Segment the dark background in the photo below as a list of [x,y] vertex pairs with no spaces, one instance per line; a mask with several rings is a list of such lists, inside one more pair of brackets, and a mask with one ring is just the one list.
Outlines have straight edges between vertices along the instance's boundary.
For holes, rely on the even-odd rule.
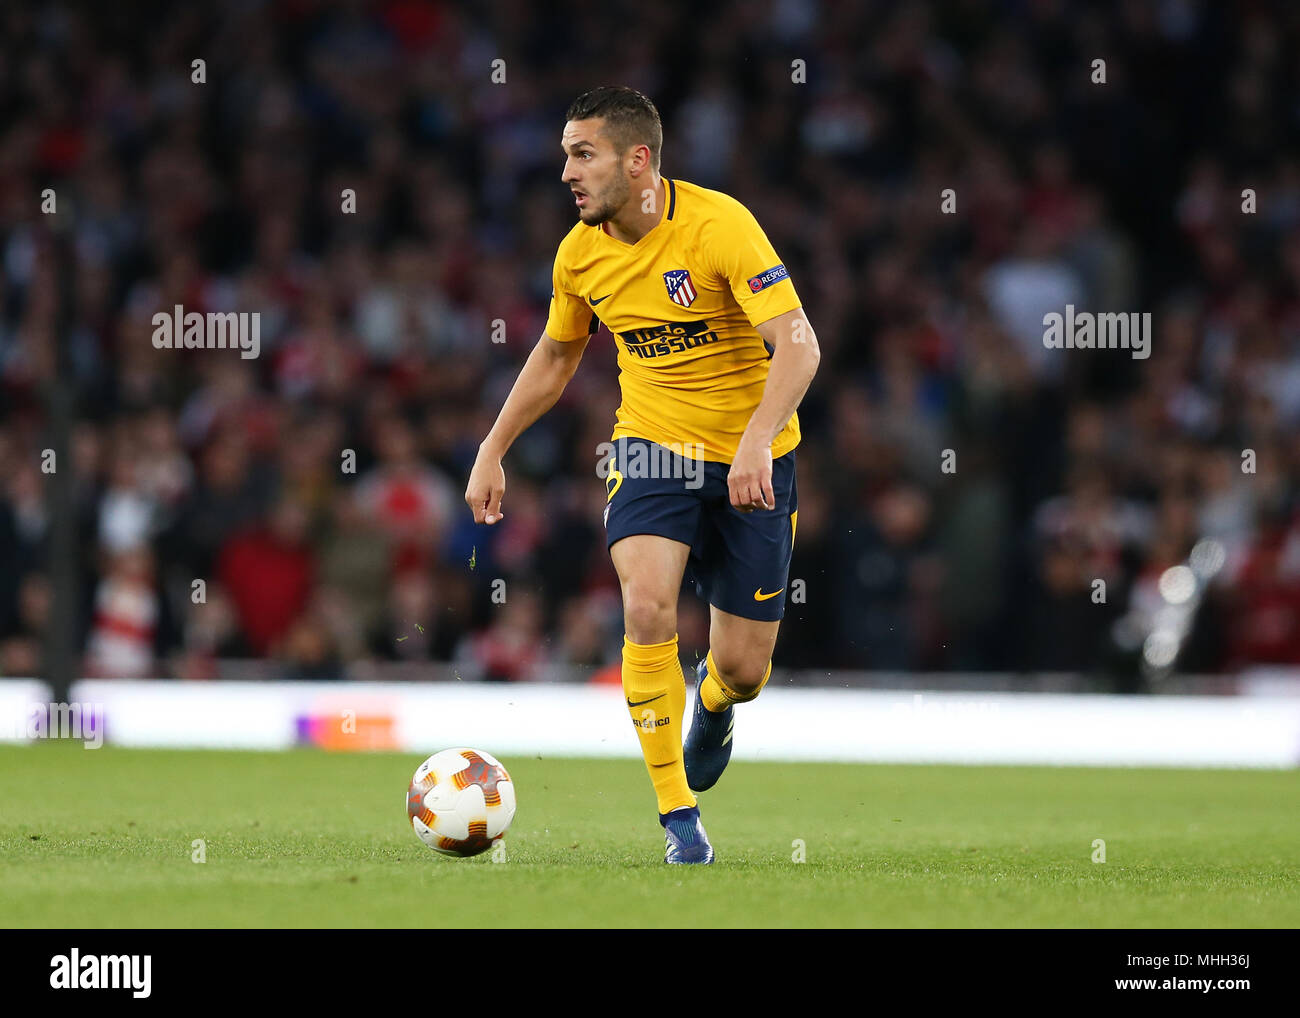
[[[665,123],[664,174],[728,191],[753,210],[789,269],[822,345],[822,367],[801,410],[800,519],[791,577],[804,581],[806,603],[789,605],[776,663],[807,669],[1071,671],[1123,690],[1140,685],[1139,650],[1162,604],[1157,579],[1207,540],[1222,558],[1179,653],[1180,670],[1227,673],[1257,662],[1300,663],[1300,521],[1295,500],[1300,420],[1300,8],[1284,3],[1125,2],[767,3],[58,3],[9,1],[0,22],[0,675],[43,675],[57,622],[74,634],[86,675],[212,677],[231,659],[263,659],[267,674],[331,678],[367,661],[452,661],[468,677],[527,678],[617,662],[622,614],[600,524],[605,490],[594,469],[618,400],[612,338],[602,329],[560,405],[522,438],[508,459],[504,524],[476,529],[460,497],[474,453],[545,321],[553,251],[575,217],[560,177],[563,112],[575,95],[597,84],[632,84],[656,100]],[[1041,315],[1069,303],[1083,310],[1153,313],[1153,353],[1044,350]],[[154,349],[151,316],[180,302],[187,311],[260,311],[262,355]],[[50,541],[65,514],[75,529],[76,601],[57,615]],[[40,471],[60,390],[74,402],[60,488]],[[685,595],[680,628],[687,653],[707,645],[705,607]],[[71,267],[60,276],[55,225],[70,232]],[[58,213],[41,214],[41,189],[55,188]],[[955,190],[957,214],[940,214],[942,189]],[[342,189],[356,190],[356,214],[340,212]],[[956,473],[940,472],[942,450],[956,451]],[[355,450],[357,473],[341,471],[341,450]],[[191,604],[193,580],[205,580],[206,604]],[[206,83],[190,81],[194,59],[206,60]],[[494,579],[506,580],[506,604],[491,601]],[[1248,186],[1259,211],[1241,212]]]

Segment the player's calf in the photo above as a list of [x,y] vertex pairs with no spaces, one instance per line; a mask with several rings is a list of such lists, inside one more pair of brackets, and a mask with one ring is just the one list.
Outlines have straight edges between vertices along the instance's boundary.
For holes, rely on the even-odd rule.
[[698,678],[691,727],[684,744],[684,760],[687,782],[692,791],[699,792],[709,789],[718,781],[728,764],[732,753],[734,726],[734,704],[755,699],[771,675],[770,661],[762,676],[742,691],[722,680],[711,652],[697,667]]

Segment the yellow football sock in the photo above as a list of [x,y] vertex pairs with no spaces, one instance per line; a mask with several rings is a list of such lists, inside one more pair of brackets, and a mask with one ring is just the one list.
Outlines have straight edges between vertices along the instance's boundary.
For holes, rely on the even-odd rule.
[[659,812],[664,815],[674,809],[696,805],[697,800],[689,788],[685,774],[682,740],[682,718],[685,707],[685,681],[678,654],[678,639],[675,634],[671,641],[647,645],[635,644],[625,638],[623,651],[622,682],[630,714],[639,736],[644,759],[657,796]]
[[757,697],[771,676],[772,666],[770,659],[760,685],[750,694],[741,694],[731,689],[721,680],[711,651],[706,655],[707,673],[701,684],[700,695],[702,703],[706,710],[716,713],[723,711],[732,704],[751,701]]

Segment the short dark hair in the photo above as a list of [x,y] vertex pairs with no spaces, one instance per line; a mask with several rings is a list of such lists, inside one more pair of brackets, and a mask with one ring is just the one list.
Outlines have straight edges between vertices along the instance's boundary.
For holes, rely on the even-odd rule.
[[658,111],[650,99],[635,89],[621,86],[601,86],[584,93],[571,104],[566,114],[566,121],[601,118],[605,120],[604,130],[620,153],[637,144],[644,144],[649,148],[653,168],[658,172],[662,145],[662,127]]

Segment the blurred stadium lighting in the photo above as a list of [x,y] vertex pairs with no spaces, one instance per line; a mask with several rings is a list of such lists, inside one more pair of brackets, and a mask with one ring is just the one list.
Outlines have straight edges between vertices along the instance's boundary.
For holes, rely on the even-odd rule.
[[1208,582],[1222,569],[1226,561],[1226,551],[1221,541],[1211,538],[1205,538],[1196,543],[1189,555],[1189,564],[1192,571],[1203,582]]
[[1158,584],[1161,595],[1170,605],[1181,605],[1188,601],[1196,591],[1196,576],[1190,567],[1183,565],[1168,568],[1161,576]]
[[[1141,672],[1148,681],[1159,682],[1170,675],[1193,630],[1194,621],[1209,581],[1223,565],[1225,554],[1221,543],[1212,539],[1204,539],[1196,543],[1189,555],[1189,563],[1169,567],[1160,575],[1157,586],[1164,604],[1150,614],[1149,624],[1142,642]],[[1117,624],[1115,636],[1118,643],[1123,635],[1130,649],[1135,643],[1134,636],[1142,633],[1135,625],[1132,611],[1121,623],[1127,622],[1126,629]]]

